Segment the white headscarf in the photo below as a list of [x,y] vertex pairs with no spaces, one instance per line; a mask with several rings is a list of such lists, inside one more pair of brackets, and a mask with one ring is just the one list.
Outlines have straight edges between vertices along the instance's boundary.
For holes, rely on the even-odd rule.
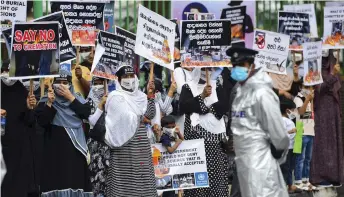
[[[198,113],[193,113],[190,117],[192,126],[196,126],[198,124],[209,132],[216,134],[224,133],[226,131],[224,119],[222,117],[219,121],[212,113],[208,113],[204,115],[196,114]],[[199,84],[199,80],[201,75],[201,71],[200,70],[192,73],[192,78],[193,80],[187,83],[189,86],[191,90],[194,97],[200,95],[203,91],[203,90],[206,85],[207,84]],[[214,103],[218,101],[217,95],[216,92],[216,79],[217,77],[213,75],[218,75],[218,72],[212,72],[210,77],[209,82],[212,87],[212,94],[208,97],[204,99],[204,102],[207,107],[211,106]]]
[[133,138],[139,127],[141,122],[141,118],[146,111],[147,107],[147,95],[139,90],[139,81],[135,75],[135,88],[133,92],[123,90],[121,86],[117,80],[116,83],[116,90],[111,92],[108,97],[105,107],[106,114],[105,121],[106,131],[105,138],[105,142],[112,148],[116,147],[120,147],[124,145]]

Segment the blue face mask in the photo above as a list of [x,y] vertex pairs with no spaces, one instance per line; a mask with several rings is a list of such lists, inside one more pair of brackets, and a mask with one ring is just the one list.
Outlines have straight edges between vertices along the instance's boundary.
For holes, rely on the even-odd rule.
[[239,82],[245,81],[248,77],[248,68],[239,66],[235,66],[232,70],[231,73],[231,77],[235,80]]

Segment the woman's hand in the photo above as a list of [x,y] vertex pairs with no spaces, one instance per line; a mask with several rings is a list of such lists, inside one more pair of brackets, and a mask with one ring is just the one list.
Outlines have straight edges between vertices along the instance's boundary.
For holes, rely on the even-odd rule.
[[65,85],[59,85],[58,87],[58,91],[59,95],[63,96],[65,98],[71,102],[73,102],[75,98],[73,94],[70,91]]
[[333,69],[331,74],[334,75],[338,75],[340,72],[340,65],[338,64],[336,64]]
[[26,100],[27,106],[28,109],[32,109],[36,106],[37,102],[35,97],[36,96],[32,94],[32,95],[29,94]]
[[210,96],[212,93],[212,89],[211,85],[206,85],[208,86],[205,86],[203,91],[201,95],[201,96],[203,99]]
[[47,104],[50,108],[55,100],[55,94],[53,90],[54,89],[49,88],[48,93],[48,99]]
[[99,104],[98,103],[98,108],[103,111],[104,111],[104,109],[107,99],[107,95],[104,95],[101,100]]

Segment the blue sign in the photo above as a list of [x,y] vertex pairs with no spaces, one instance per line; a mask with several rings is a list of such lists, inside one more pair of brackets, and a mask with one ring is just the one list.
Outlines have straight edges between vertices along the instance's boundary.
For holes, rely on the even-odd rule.
[[195,182],[196,186],[209,186],[208,175],[208,173],[206,172],[196,172],[195,175]]

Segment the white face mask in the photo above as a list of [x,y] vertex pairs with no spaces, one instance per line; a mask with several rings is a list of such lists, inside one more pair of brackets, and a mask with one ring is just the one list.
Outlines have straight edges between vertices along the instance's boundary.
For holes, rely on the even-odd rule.
[[88,57],[86,56],[89,56],[90,52],[82,52],[84,53],[80,53],[80,56],[82,60],[84,60]]
[[1,79],[6,86],[11,86],[15,84],[18,80],[13,80],[9,79],[9,74],[8,73],[4,73],[1,75]]
[[70,85],[68,84],[69,85],[59,84],[53,84],[53,89],[56,90],[54,91],[58,93],[59,92],[58,88],[60,87],[58,86],[64,86],[68,89],[70,89]]
[[93,85],[92,88],[93,91],[98,92],[104,90],[104,85]]
[[288,117],[291,121],[292,120],[296,118],[296,116],[295,112],[291,111],[289,111],[289,113],[287,112]]
[[121,86],[127,90],[132,91],[134,90],[135,84],[135,78],[122,78],[121,81]]
[[[40,82],[38,81],[33,81],[33,91],[39,90],[38,89],[40,86]],[[28,80],[29,81],[22,82],[22,83],[27,90],[30,91],[30,81]]]
[[167,128],[163,127],[163,132],[170,136],[170,137],[174,137],[175,135],[175,128]]
[[302,89],[301,92],[302,95],[306,97],[307,96],[312,92],[308,89]]
[[328,57],[329,55],[329,49],[324,49],[326,50],[322,50],[322,57]]

